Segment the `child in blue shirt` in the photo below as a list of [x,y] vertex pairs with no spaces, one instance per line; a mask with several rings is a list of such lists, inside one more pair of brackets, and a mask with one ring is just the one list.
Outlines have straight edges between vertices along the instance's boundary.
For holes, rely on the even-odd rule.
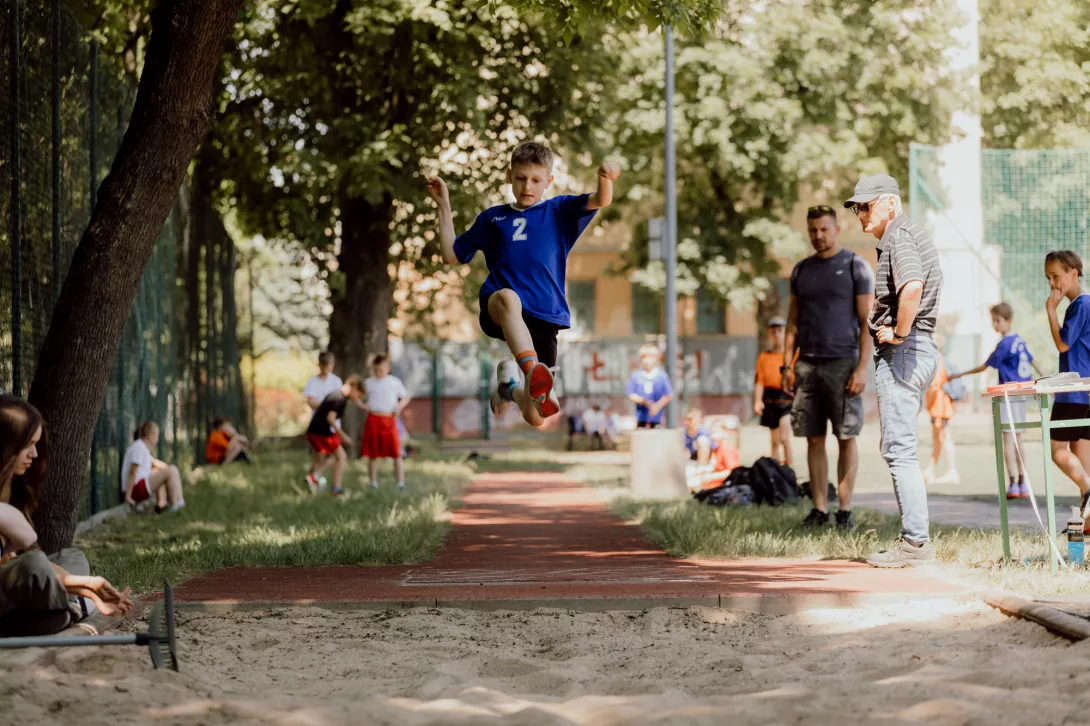
[[[1081,258],[1072,250],[1047,252],[1045,263],[1045,273],[1051,289],[1046,305],[1052,337],[1059,352],[1059,372],[1076,372],[1082,377],[1090,376],[1090,297],[1081,290],[1083,267]],[[1087,515],[1087,503],[1090,498],[1090,477],[1087,473],[1087,467],[1090,463],[1090,427],[1053,429],[1051,436],[1051,454],[1055,464],[1076,483],[1080,490],[1083,516]],[[1056,421],[1090,418],[1090,398],[1086,392],[1062,392],[1056,394],[1051,420]],[[1058,322],[1057,307],[1065,297],[1069,302],[1062,325]]]
[[631,374],[625,394],[636,406],[637,428],[658,428],[661,424],[665,407],[672,399],[672,387],[669,377],[659,365],[660,353],[656,345],[644,344],[639,350],[641,368]]
[[[489,401],[493,413],[499,417],[513,400],[520,408],[526,421],[537,428],[561,409],[553,388],[553,369],[556,364],[558,330],[570,328],[570,313],[565,294],[566,262],[568,254],[599,208],[609,206],[613,196],[613,183],[620,175],[620,167],[613,162],[602,163],[597,172],[597,191],[593,194],[557,196],[542,202],[542,197],[553,181],[553,153],[544,143],[526,142],[515,147],[506,177],[515,199],[514,203],[494,206],[479,214],[470,229],[456,238],[448,190],[442,179],[430,178],[427,184],[428,193],[438,206],[438,223],[443,263],[469,263],[478,251],[484,254],[489,274],[479,293],[481,329],[490,337],[506,341],[514,359],[501,361],[497,368],[497,387]],[[520,373],[525,379],[520,387]]]
[[[976,374],[991,368],[997,369],[999,384],[1032,380],[1034,371],[1039,377],[1044,375],[1031,354],[1023,338],[1012,331],[1013,309],[1007,302],[1001,302],[989,308],[993,329],[1003,337],[986,361],[980,366],[963,372],[950,375],[948,379],[952,381],[964,376]],[[1023,465],[1017,454],[1010,431],[1004,430],[1003,435],[1004,456],[1010,480],[1007,499],[1027,498],[1029,493],[1025,483],[1025,473]],[[1015,423],[1025,421],[1026,400],[1019,396],[1009,402]],[[1006,405],[1001,408],[1002,424],[1009,424]],[[1022,433],[1017,433],[1018,448],[1022,449]]]

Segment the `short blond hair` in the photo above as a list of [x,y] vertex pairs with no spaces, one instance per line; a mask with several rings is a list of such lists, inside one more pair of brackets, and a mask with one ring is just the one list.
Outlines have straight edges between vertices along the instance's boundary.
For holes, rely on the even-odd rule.
[[520,164],[527,165],[538,165],[547,167],[551,173],[554,162],[554,154],[546,144],[535,141],[528,141],[520,144],[513,150],[510,163],[511,169]]
[[638,355],[640,359],[649,356],[653,356],[657,358],[661,358],[661,353],[657,345],[648,343],[640,346],[638,350]]

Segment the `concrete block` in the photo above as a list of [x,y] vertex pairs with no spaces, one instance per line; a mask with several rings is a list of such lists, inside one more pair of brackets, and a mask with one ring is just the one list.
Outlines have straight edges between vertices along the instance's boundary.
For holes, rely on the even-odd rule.
[[682,431],[678,429],[636,429],[631,435],[631,487],[633,497],[637,499],[675,499],[687,495],[685,466],[687,462]]

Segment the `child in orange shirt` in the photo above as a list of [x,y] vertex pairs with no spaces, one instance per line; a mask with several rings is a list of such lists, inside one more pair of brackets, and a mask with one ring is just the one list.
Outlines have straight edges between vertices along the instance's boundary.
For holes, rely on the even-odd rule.
[[232,425],[230,419],[226,417],[218,417],[213,420],[213,430],[209,436],[206,446],[206,461],[212,465],[218,465],[227,464],[237,460],[250,463],[247,451],[248,439],[237,432]]
[[[952,436],[948,431],[949,423],[954,414],[954,404],[949,394],[942,387],[950,381],[943,357],[940,354],[935,375],[925,394],[926,404],[932,427],[932,460],[924,475],[925,483],[948,484],[960,484],[960,478],[956,468],[955,448]],[[935,478],[935,470],[945,449],[948,468],[943,477]]]
[[768,322],[768,333],[771,350],[760,353],[757,357],[754,392],[754,413],[760,417],[760,425],[770,429],[771,457],[791,468],[793,457],[790,441],[792,434],[790,420],[792,397],[783,390],[781,367],[784,363],[784,344],[786,320],[777,315]]

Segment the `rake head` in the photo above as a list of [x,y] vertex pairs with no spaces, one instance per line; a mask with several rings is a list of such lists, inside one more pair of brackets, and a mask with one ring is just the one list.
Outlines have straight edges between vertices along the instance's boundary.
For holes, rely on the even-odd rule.
[[178,665],[175,630],[175,618],[172,588],[168,582],[164,581],[164,599],[155,603],[149,617],[149,629],[145,637],[147,642],[152,662],[156,669],[167,667],[175,671],[179,670]]

